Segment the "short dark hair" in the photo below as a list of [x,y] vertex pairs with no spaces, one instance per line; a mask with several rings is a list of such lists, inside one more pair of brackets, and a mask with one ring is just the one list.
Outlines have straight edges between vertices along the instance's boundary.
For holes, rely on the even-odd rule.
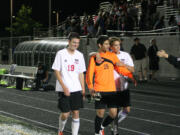
[[80,39],[80,37],[78,33],[74,32],[70,32],[68,36],[68,40],[72,40],[74,38]]
[[97,44],[99,44],[103,45],[103,43],[107,40],[109,40],[109,37],[105,35],[100,35],[97,40]]
[[140,40],[137,36],[134,40],[135,41]]

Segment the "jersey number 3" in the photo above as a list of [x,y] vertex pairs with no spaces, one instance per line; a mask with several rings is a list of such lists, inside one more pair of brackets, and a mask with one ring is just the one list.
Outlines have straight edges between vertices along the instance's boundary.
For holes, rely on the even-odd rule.
[[68,71],[74,71],[74,65],[68,65]]

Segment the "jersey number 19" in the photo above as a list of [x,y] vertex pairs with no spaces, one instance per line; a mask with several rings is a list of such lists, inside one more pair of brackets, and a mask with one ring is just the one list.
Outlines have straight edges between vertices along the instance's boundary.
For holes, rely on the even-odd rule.
[[74,71],[74,65],[68,65],[68,71]]

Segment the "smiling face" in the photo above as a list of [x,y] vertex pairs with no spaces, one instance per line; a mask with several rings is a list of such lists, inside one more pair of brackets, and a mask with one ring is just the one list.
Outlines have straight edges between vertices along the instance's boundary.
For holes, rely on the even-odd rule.
[[78,48],[80,43],[80,39],[78,38],[71,38],[73,39],[69,40],[69,44],[68,48],[72,51],[74,51]]
[[121,41],[116,41],[112,42],[111,48],[112,52],[116,53],[117,55],[119,53],[120,49],[120,47]]

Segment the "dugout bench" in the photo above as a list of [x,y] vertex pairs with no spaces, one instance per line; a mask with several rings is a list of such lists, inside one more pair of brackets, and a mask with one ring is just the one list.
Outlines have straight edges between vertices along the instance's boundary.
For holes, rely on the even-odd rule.
[[[16,84],[16,89],[24,89],[25,87],[25,82],[32,80],[34,80],[36,77],[37,72],[38,68],[37,67],[23,66],[15,66],[13,70],[14,70],[12,74],[12,71],[11,73],[12,65],[0,65],[0,69],[6,69],[5,73],[1,74],[3,73],[0,74],[1,78],[7,78],[7,86],[11,86],[15,84]],[[31,83],[33,83],[32,81]]]

